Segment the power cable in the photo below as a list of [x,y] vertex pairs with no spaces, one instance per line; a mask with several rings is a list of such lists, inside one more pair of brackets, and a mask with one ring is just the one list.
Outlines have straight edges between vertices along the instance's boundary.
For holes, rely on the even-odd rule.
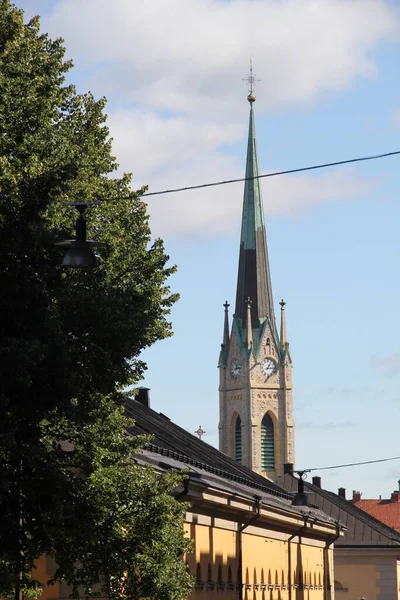
[[[148,192],[141,195],[140,198],[154,196],[206,188],[220,186],[235,183],[250,181],[258,179],[274,177],[283,175],[303,172],[354,163],[366,161],[370,161],[393,156],[400,155],[400,150],[380,154],[326,163],[274,172],[250,177],[240,178],[221,181],[170,189],[153,192]],[[109,197],[100,199],[94,202],[81,203],[87,205],[92,205],[107,201],[115,200],[115,197]],[[134,191],[128,196],[119,196],[116,198],[123,200],[130,200],[135,193]],[[74,206],[78,203],[70,202],[63,202],[63,204],[70,204]]]
[[[388,157],[398,155],[400,154],[400,150],[391,152],[368,156],[320,164],[299,168],[292,169],[259,175],[252,177],[232,179],[223,181],[202,184],[177,188],[145,193],[140,197],[146,197],[173,193],[218,186],[247,181],[278,176],[282,175],[302,172],[320,169],[347,164],[365,161],[369,161]],[[126,197],[124,199],[128,199],[131,197]]]
[[386,462],[396,460],[400,460],[400,455],[395,457],[365,461],[352,463],[329,466],[319,468],[315,468],[300,470],[296,470],[293,472],[300,473],[305,473],[313,471],[331,470],[335,469],[342,468],[357,466],[372,464]]

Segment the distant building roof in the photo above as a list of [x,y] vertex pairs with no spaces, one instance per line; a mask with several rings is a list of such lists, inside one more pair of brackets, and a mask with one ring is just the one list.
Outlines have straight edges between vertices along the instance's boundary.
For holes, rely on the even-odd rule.
[[[308,495],[308,502],[318,506],[321,510],[332,518],[341,522],[347,529],[343,537],[339,538],[335,543],[335,547],[393,547],[400,546],[400,534],[390,527],[362,510],[351,501],[347,500],[343,497],[323,489],[306,481],[304,483],[305,491],[310,493]],[[297,478],[290,474],[286,474],[277,480],[287,491],[297,491]],[[400,503],[398,507],[400,510]]]
[[362,499],[360,492],[353,492],[353,505],[362,510],[381,522],[400,533],[400,492],[395,490],[392,494],[390,499]]

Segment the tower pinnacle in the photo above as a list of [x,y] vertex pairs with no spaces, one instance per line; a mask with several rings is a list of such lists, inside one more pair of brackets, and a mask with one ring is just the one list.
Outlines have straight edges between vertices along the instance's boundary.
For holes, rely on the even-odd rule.
[[225,349],[227,349],[229,344],[229,312],[228,314],[230,304],[229,304],[227,300],[224,305],[224,326],[223,339],[223,343],[225,347]]
[[246,332],[246,345],[247,349],[251,350],[253,343],[252,335],[251,316],[251,306],[252,302],[250,298],[251,297],[248,297],[246,303],[247,312],[247,316],[246,323],[247,321]]
[[279,302],[281,309],[281,324],[280,337],[280,341],[281,349],[284,350],[286,349],[287,339],[286,329],[285,312],[285,306],[286,304],[283,299],[282,299],[280,303]]

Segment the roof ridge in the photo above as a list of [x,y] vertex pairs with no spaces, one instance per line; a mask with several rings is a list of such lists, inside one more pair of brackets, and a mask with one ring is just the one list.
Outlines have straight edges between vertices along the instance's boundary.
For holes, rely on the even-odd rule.
[[271,495],[289,500],[293,498],[287,493],[281,492],[254,482],[243,477],[240,477],[222,469],[217,468],[197,460],[191,458],[186,455],[155,445],[150,442],[145,447],[146,450],[165,456],[172,458],[180,462],[194,466],[198,468],[219,476],[248,486],[265,492],[266,493]]

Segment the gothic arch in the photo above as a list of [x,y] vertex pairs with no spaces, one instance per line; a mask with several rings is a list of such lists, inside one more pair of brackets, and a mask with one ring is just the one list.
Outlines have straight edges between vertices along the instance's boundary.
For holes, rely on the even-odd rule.
[[275,471],[275,445],[276,425],[271,412],[266,412],[261,422],[261,467],[262,471]]
[[235,412],[232,418],[233,444],[233,457],[238,463],[242,463],[242,422],[239,414]]

